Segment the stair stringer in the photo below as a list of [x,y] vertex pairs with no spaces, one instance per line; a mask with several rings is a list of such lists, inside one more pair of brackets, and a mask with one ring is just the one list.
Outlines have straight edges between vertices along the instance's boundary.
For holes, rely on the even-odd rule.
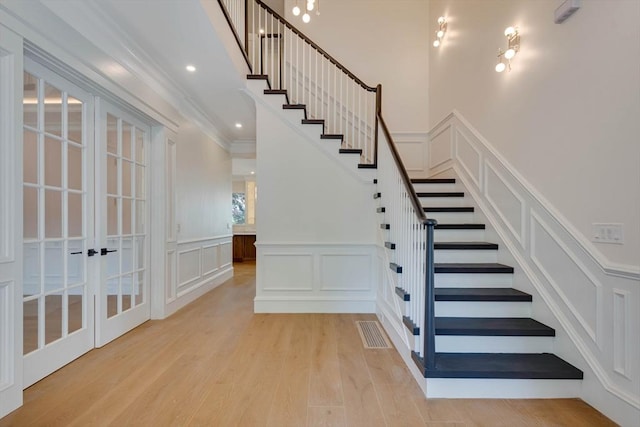
[[379,275],[380,278],[376,301],[376,313],[379,320],[385,331],[390,338],[415,380],[426,396],[426,382],[422,372],[417,367],[411,356],[411,351],[416,345],[416,337],[410,334],[402,319],[404,314],[404,303],[395,293],[395,289],[398,284],[398,279],[399,275],[387,267],[392,261],[389,255],[389,251],[384,246],[385,239],[383,233],[378,230],[378,239],[377,243],[378,261],[381,271]]
[[302,118],[298,111],[284,111],[282,108],[284,95],[279,96],[273,95],[266,95],[262,92],[268,88],[265,80],[249,80],[247,83],[247,88],[245,92],[256,101],[283,119],[286,124],[299,135],[314,146],[322,153],[344,168],[350,174],[359,181],[364,182],[371,183],[377,175],[375,169],[359,169],[360,156],[348,155],[341,155],[338,151],[341,144],[338,142],[323,140],[319,137],[322,133],[320,125],[301,125]]

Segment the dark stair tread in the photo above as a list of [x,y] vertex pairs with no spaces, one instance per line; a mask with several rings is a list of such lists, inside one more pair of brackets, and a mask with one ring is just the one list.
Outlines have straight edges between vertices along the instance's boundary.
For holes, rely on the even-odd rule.
[[435,317],[435,335],[494,336],[555,336],[555,330],[531,318],[485,318],[463,317]]
[[395,272],[400,274],[401,272],[402,274],[402,266],[399,265],[395,263],[390,263],[389,266],[390,269]]
[[380,224],[380,228],[383,229],[389,230],[390,228],[390,224],[382,223],[384,224]]
[[464,197],[464,192],[418,192],[416,193],[419,198],[441,197]]
[[265,89],[263,93],[266,95],[287,95],[287,90],[283,89]]
[[389,242],[385,242],[384,245],[387,248],[391,250],[395,250],[396,247],[395,243]]
[[425,376],[429,378],[486,378],[509,379],[583,379],[583,372],[567,362],[553,354],[547,353],[534,354],[530,353],[435,353],[435,369],[427,370]]
[[315,124],[324,125],[324,119],[303,119],[301,123],[304,124]]
[[358,168],[361,169],[377,169],[377,165],[375,164],[358,164]]
[[373,194],[373,198],[376,199],[377,199],[381,197],[381,192],[377,192]]
[[304,104],[283,104],[283,109],[306,109],[306,105]]
[[474,207],[425,207],[422,209],[426,212],[433,212],[431,213],[440,212],[474,212]]
[[498,250],[498,244],[486,242],[434,242],[434,249],[439,250]]
[[321,139],[338,139],[342,140],[344,137],[344,135],[340,134],[322,134],[321,137]]
[[467,224],[463,223],[439,224],[441,223],[435,225],[435,229],[448,230],[469,230],[473,229],[478,230],[485,230],[485,224],[469,223]]
[[406,293],[402,288],[398,287],[395,288],[395,293],[404,301],[410,301],[410,294]]
[[252,80],[268,80],[268,75],[262,74],[248,74],[246,77],[247,79]]
[[513,273],[513,267],[497,263],[437,263],[434,265],[435,273],[501,273]]
[[378,207],[376,210],[377,213],[385,213],[386,209],[385,207]]
[[411,183],[418,184],[446,184],[450,183],[452,184],[456,182],[457,181],[453,178],[413,178],[415,179],[411,179]]
[[533,300],[531,295],[513,288],[435,288],[435,301],[473,301],[477,302],[482,301],[486,302],[490,301],[511,302],[529,302]]
[[363,150],[362,149],[346,148],[342,148],[338,150],[340,154],[356,154],[361,155]]
[[420,329],[409,317],[405,316],[403,316],[403,323],[409,330],[412,334],[412,335],[416,336],[420,334]]

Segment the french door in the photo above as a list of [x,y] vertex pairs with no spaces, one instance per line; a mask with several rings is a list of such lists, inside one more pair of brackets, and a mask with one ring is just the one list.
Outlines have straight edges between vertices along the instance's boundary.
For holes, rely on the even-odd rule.
[[87,255],[94,246],[93,183],[93,120],[89,114],[93,109],[93,97],[35,62],[25,60],[23,107],[23,325],[24,387],[29,386],[94,347],[94,285],[90,278],[90,271],[97,263]]
[[25,59],[23,103],[23,323],[24,387],[31,385],[93,348],[102,346],[150,318],[149,272],[149,254],[148,151],[150,127],[133,116],[97,98],[32,60]]
[[96,308],[96,346],[101,346],[139,325],[150,318],[149,274],[148,270],[149,256],[148,219],[149,215],[148,192],[148,149],[150,130],[148,126],[108,103],[100,102],[98,110],[99,133],[103,142],[98,159],[101,186],[96,206],[100,225],[101,258],[99,302]]

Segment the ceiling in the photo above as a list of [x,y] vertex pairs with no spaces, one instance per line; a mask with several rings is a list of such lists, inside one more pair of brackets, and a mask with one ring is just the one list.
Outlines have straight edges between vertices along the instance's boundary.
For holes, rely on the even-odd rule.
[[[180,114],[213,131],[208,133],[222,136],[224,144],[255,142],[255,103],[244,91],[246,70],[238,70],[230,55],[238,55],[238,51],[229,53],[218,32],[229,31],[228,27],[215,29],[204,7],[218,6],[216,0],[35,0],[27,2],[20,0],[3,0],[4,6],[31,23],[34,28],[41,27],[52,39],[56,37],[50,30],[54,20],[63,22],[73,30],[102,51],[116,63],[108,67],[98,65],[100,73],[113,81],[144,81],[177,109]],[[184,68],[189,64],[195,66],[197,71],[190,73]],[[235,123],[242,123],[242,128],[236,128]],[[234,44],[228,49],[240,49]],[[94,58],[85,58],[95,62]]]

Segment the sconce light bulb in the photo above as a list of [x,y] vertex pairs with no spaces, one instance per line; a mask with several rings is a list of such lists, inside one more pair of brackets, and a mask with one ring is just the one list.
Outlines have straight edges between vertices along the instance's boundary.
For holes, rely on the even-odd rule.
[[312,2],[308,2],[307,5],[307,9],[308,11],[312,11],[314,8],[314,3]]
[[292,12],[294,16],[299,16],[301,11],[300,7],[296,5],[293,9]]
[[508,37],[512,36],[516,31],[514,27],[507,27],[505,30],[504,35]]
[[307,13],[305,13],[302,18],[303,22],[305,23],[309,23],[310,21],[310,15]]
[[440,30],[436,32],[436,34],[438,38],[442,38],[444,35],[444,31]]
[[437,21],[438,23],[438,24],[442,25],[445,21],[445,18],[442,16],[440,16]]
[[500,73],[504,71],[506,69],[506,65],[502,62],[499,62],[496,66],[495,68],[496,72]]
[[504,57],[507,59],[511,59],[516,56],[516,52],[514,49],[510,48],[511,49],[506,50],[504,54]]
[[433,43],[434,48],[435,47],[439,47],[440,43],[440,41],[439,40],[435,40]]

